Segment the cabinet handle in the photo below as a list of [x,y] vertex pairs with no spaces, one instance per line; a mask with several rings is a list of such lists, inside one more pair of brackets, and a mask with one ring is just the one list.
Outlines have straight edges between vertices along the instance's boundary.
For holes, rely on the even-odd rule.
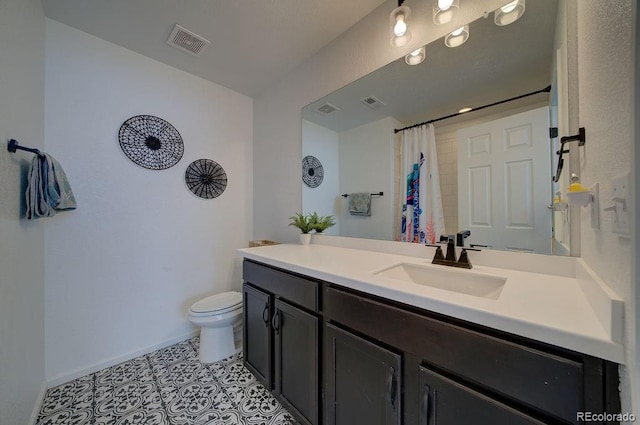
[[393,367],[389,367],[388,376],[388,392],[389,398],[391,405],[394,410],[396,409],[395,400],[396,402],[396,390],[397,392],[396,386],[395,371]]
[[427,385],[425,385],[424,388],[423,398],[422,402],[422,406],[424,421],[422,422],[424,425],[428,425],[429,424],[430,406],[429,404],[430,400],[430,387]]
[[432,396],[430,396],[430,388],[427,384],[424,386],[423,405],[422,405],[424,421],[420,423],[424,425],[429,425],[431,417],[433,415],[433,420],[432,425],[436,425],[437,415],[437,390],[434,390]]
[[262,318],[264,322],[266,327],[270,326],[269,325],[269,315],[268,317],[269,311],[269,305],[268,301],[265,305],[262,315]]
[[272,319],[272,326],[276,333],[277,334],[279,334],[280,328],[280,311],[278,310],[276,310]]

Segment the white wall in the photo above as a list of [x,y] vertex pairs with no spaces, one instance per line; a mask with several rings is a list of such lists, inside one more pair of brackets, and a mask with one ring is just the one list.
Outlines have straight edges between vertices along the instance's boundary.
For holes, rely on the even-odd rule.
[[302,208],[300,162],[302,158],[301,127],[301,111],[302,107],[408,53],[418,47],[435,40],[466,22],[470,22],[482,16],[485,10],[492,10],[504,4],[503,0],[488,0],[480,2],[466,3],[455,20],[448,25],[435,27],[431,19],[431,4],[427,2],[411,2],[413,37],[411,43],[402,49],[392,48],[389,42],[388,16],[397,5],[397,1],[389,0],[383,4],[307,61],[295,69],[272,87],[254,99],[254,203],[256,211],[269,211],[269,214],[254,214],[254,238],[259,239],[271,239],[283,241],[297,241],[297,232],[292,228],[288,228],[286,218]]
[[24,146],[42,148],[44,143],[44,50],[45,46],[44,15],[40,0],[0,0],[0,233],[0,424],[27,424],[34,407],[40,398],[45,376],[44,341],[44,283],[43,230],[41,221],[29,222],[24,218],[24,192],[28,167],[33,155],[25,152],[10,153],[5,149],[9,139],[15,138]]
[[[633,378],[637,372],[638,354],[634,347],[637,325],[633,281],[631,277],[631,244],[629,239],[611,233],[613,214],[602,209],[612,204],[612,179],[631,170],[631,146],[633,115],[633,85],[634,13],[632,0],[613,1],[595,0],[587,2],[578,2],[579,114],[579,125],[586,127],[587,141],[581,156],[581,178],[583,184],[590,186],[596,182],[600,182],[600,208],[601,230],[591,230],[589,208],[582,208],[581,247],[582,256],[594,270],[622,296],[625,301],[627,362],[628,366],[621,369],[623,411],[631,411],[631,397],[638,398],[638,380]],[[634,405],[635,414],[640,414],[640,405]],[[630,217],[636,216],[631,204]]]
[[317,188],[312,188],[302,183],[302,210],[304,214],[316,212],[321,216],[334,215],[336,225],[323,232],[328,235],[340,235],[339,205],[340,207],[339,192],[339,144],[338,133],[304,119],[302,126],[304,143],[302,155],[304,157],[311,155],[317,158],[323,166],[324,176],[322,183]]
[[[235,249],[246,246],[252,232],[252,99],[51,20],[46,21],[46,148],[64,167],[78,202],[78,210],[60,214],[48,220],[45,227],[46,310],[46,374],[51,383],[59,382],[187,335],[193,330],[186,318],[187,309],[198,297],[241,287],[241,275]],[[126,119],[139,114],[156,115],[170,122],[182,135],[185,148],[182,160],[169,170],[155,171],[145,169],[131,162],[120,149],[117,137],[119,128]],[[184,172],[189,163],[200,158],[214,159],[226,170],[228,181],[226,191],[218,198],[207,200],[196,197],[184,185]],[[186,54],[184,60],[197,60]]]
[[348,198],[342,198],[338,216],[341,223],[340,236],[359,237],[373,239],[394,240],[393,225],[393,205],[394,197],[393,184],[394,176],[393,172],[394,164],[394,129],[402,127],[401,123],[392,117],[387,117],[382,119],[339,133],[340,146],[339,151],[340,181],[339,190],[340,194],[361,192],[374,193],[383,192],[385,196],[373,196],[371,203],[371,216],[353,216],[348,213]]

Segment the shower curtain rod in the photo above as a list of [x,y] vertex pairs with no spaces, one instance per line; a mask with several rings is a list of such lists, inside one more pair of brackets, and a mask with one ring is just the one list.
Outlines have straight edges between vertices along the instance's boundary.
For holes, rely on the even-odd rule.
[[471,112],[476,111],[490,107],[505,103],[544,92],[549,93],[551,90],[551,84],[543,89],[521,95],[489,104],[474,108],[470,111],[464,112],[460,112],[441,117],[423,122],[405,127],[400,129],[394,129],[394,133],[396,133],[413,128],[443,120],[454,117]]

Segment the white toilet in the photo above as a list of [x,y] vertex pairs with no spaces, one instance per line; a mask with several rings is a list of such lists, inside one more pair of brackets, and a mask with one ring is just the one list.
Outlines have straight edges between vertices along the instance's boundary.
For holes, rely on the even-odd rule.
[[232,355],[237,352],[234,333],[242,324],[242,294],[238,292],[226,292],[204,298],[194,303],[189,310],[188,320],[195,325],[201,327],[200,337],[199,360],[203,363],[215,362]]

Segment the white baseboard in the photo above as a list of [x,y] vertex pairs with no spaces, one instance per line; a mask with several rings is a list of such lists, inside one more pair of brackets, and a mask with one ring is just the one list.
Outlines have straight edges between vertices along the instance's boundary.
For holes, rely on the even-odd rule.
[[198,334],[199,329],[194,330],[181,336],[170,339],[157,344],[116,357],[107,360],[87,367],[81,368],[47,379],[47,388],[51,388],[68,382],[81,377],[135,358],[188,339]]
[[29,420],[28,425],[35,425],[39,414],[41,409],[42,404],[48,388],[47,382],[43,381],[41,388],[39,392],[33,408],[31,416]]

